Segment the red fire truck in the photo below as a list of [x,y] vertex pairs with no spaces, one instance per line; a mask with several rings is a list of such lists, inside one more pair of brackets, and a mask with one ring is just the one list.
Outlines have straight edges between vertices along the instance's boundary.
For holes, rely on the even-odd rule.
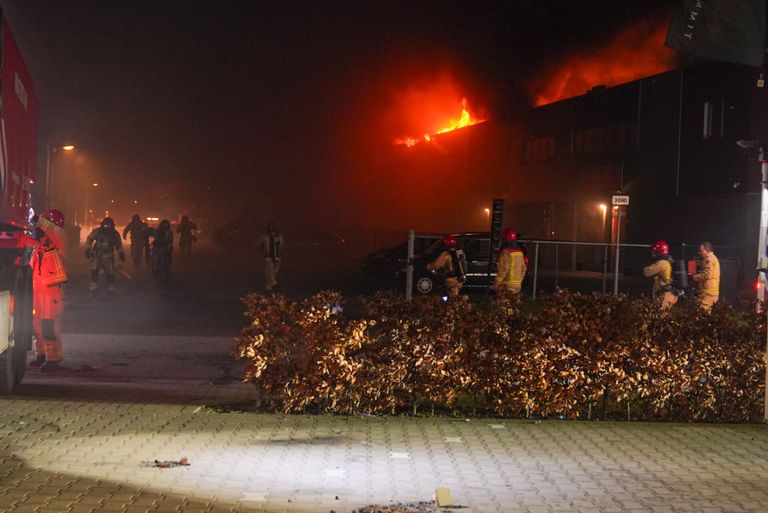
[[0,122],[0,394],[9,394],[22,379],[26,365],[27,352],[31,349],[32,335],[32,289],[29,257],[20,242],[31,213],[31,188],[36,175],[38,103],[31,78],[5,16],[0,10]]

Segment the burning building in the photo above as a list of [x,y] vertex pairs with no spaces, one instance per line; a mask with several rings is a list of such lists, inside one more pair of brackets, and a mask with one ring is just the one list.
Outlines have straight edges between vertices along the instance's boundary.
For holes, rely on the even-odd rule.
[[[765,111],[768,96],[759,71],[739,65],[714,63],[677,69],[608,88],[596,87],[583,95],[534,108],[520,116],[520,139],[515,143],[518,153],[509,175],[508,221],[530,237],[603,242],[617,227],[604,226],[600,205],[610,205],[611,195],[619,191],[632,197],[622,232],[629,242],[649,243],[661,238],[670,242],[677,257],[691,256],[700,241],[711,241],[723,259],[725,272],[736,274],[742,287],[754,281],[760,195],[759,170],[755,155],[747,155],[735,142],[739,140],[767,140],[768,125],[760,114]],[[588,269],[600,260],[586,250],[571,253],[564,265]],[[636,274],[643,263],[629,259],[623,271]],[[691,245],[683,256],[684,243]]]

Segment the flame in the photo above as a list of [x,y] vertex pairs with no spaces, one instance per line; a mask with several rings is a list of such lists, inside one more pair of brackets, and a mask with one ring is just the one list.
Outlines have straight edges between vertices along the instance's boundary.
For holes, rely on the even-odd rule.
[[528,88],[535,106],[539,106],[580,95],[599,85],[612,86],[668,71],[676,66],[676,53],[663,45],[669,20],[655,19],[645,19],[625,30],[605,46],[584,53],[571,55],[546,72],[529,83]]
[[[412,147],[421,142],[432,142],[435,135],[442,134],[484,122],[487,120],[477,116],[473,116],[469,109],[468,103],[466,98],[462,98],[460,104],[460,112],[457,118],[450,118],[440,123],[438,128],[420,137],[406,136],[395,139],[394,144],[399,145],[404,145],[407,147]],[[459,105],[456,105],[458,111]]]

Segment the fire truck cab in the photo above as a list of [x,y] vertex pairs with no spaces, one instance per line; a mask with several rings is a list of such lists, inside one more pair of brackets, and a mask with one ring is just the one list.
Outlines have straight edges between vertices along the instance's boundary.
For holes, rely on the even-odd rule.
[[0,127],[0,394],[9,394],[23,377],[26,366],[27,352],[31,349],[32,337],[32,278],[29,263],[30,249],[22,244],[23,236],[30,228],[28,222],[33,212],[32,207],[31,188],[35,178],[37,150],[38,104],[31,78],[4,14],[0,11]]

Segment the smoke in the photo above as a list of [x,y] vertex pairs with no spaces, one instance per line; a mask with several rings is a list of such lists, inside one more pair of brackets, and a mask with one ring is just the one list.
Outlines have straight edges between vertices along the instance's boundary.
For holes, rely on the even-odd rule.
[[598,85],[613,86],[667,71],[677,66],[677,57],[674,51],[664,46],[664,42],[669,20],[664,18],[648,18],[624,29],[610,41],[600,46],[576,53],[571,53],[560,59],[527,82],[527,90],[535,107],[583,94]]

